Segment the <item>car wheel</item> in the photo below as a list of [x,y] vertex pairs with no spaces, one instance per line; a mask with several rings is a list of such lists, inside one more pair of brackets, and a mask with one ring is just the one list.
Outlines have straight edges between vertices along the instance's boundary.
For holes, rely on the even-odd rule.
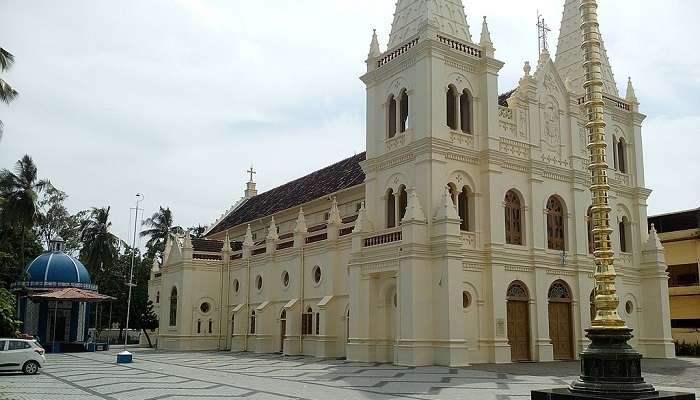
[[22,369],[23,373],[31,375],[36,374],[39,370],[39,364],[35,361],[30,360],[25,363]]

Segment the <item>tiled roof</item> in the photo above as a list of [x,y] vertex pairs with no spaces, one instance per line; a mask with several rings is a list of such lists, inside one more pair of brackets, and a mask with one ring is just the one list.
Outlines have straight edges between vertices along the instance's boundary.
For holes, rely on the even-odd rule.
[[366,160],[366,152],[354,156],[268,191],[260,194],[248,200],[221,221],[207,235],[212,235],[233,227],[292,208],[325,196],[364,183],[365,175],[360,166],[360,162]]
[[658,233],[662,233],[687,230],[696,229],[700,228],[700,208],[697,209],[681,211],[677,212],[648,217],[649,230],[652,223],[654,224]]
[[[202,238],[193,238],[191,239],[194,251],[205,252],[221,252],[223,248],[223,241],[206,239]],[[241,242],[233,241],[229,243],[232,251],[238,251],[242,249]]]
[[500,95],[499,94],[498,100],[498,104],[503,107],[507,107],[508,105],[507,100],[514,94],[517,89],[514,89],[507,92]]

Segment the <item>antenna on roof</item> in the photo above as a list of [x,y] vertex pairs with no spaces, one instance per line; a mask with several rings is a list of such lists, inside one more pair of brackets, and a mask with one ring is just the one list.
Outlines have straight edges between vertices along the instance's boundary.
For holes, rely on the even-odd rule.
[[548,37],[547,39],[548,33],[552,31],[546,24],[542,15],[537,9],[537,17],[538,23],[537,21],[538,33],[538,49],[539,53],[537,54],[542,54],[543,51],[548,51]]

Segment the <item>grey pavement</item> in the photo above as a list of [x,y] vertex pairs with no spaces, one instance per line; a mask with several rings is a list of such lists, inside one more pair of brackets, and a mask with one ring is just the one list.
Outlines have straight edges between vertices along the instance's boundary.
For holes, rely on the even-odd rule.
[[[310,399],[431,399],[490,400],[529,399],[530,390],[565,386],[577,376],[579,362],[484,364],[463,368],[431,367],[403,367],[386,364],[349,362],[344,360],[322,360],[306,357],[218,352],[174,352],[134,349],[135,362],[127,365],[116,365],[116,352],[49,355],[46,367],[36,377],[17,374],[0,374],[0,399],[35,400],[51,399],[60,400],[121,400],[250,399]],[[659,389],[692,392],[700,395],[700,358],[672,360],[644,360],[645,377]]]

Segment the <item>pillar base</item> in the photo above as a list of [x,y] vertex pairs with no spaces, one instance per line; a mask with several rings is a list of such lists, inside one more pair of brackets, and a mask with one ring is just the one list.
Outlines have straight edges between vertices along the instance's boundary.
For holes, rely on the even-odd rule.
[[587,337],[591,340],[591,344],[581,355],[581,377],[572,383],[569,388],[540,391],[532,391],[531,400],[567,400],[572,399],[631,400],[654,399],[695,400],[695,395],[679,393],[659,393],[651,384],[646,383],[641,373],[641,355],[627,343],[632,337],[632,329],[626,328],[622,329],[592,328],[587,330]]

